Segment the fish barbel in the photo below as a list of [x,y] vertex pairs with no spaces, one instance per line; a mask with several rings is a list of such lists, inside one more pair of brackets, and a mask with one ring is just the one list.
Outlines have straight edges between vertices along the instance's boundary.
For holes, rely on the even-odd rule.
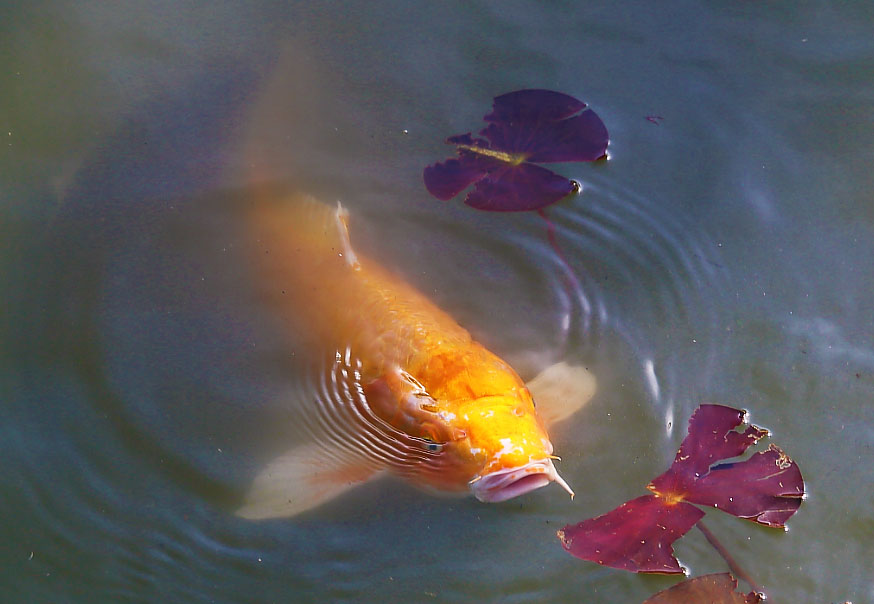
[[546,426],[568,417],[593,397],[595,378],[585,369],[558,362],[526,385],[508,364],[473,339],[469,333],[416,289],[352,248],[348,230],[348,214],[342,206],[331,207],[301,194],[273,201],[255,201],[248,214],[256,252],[257,275],[266,301],[279,317],[287,317],[288,330],[304,331],[307,351],[327,350],[331,355],[318,382],[310,419],[318,437],[283,454],[258,473],[238,514],[250,518],[291,516],[317,506],[348,489],[388,471],[426,488],[444,492],[471,492],[480,501],[497,503],[555,482],[573,496],[573,491],[557,472]]

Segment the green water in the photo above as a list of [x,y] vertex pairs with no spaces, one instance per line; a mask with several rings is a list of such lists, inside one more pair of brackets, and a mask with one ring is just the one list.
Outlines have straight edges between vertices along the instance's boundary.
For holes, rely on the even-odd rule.
[[[3,7],[0,20],[0,282],[6,303],[0,315],[0,599],[4,602],[638,602],[675,581],[605,569],[565,554],[554,531],[644,493],[645,483],[669,465],[694,406],[705,400],[743,407],[802,468],[810,496],[782,534],[711,511],[707,524],[777,602],[873,602],[874,512],[874,406],[874,202],[874,10],[869,3],[444,3],[263,3],[255,6],[37,2]],[[295,385],[269,313],[251,305],[247,266],[241,254],[238,207],[253,177],[285,183],[350,207],[356,244],[402,274],[523,372],[564,357],[587,363],[600,381],[593,403],[552,434],[565,476],[578,493],[571,503],[555,485],[500,505],[434,497],[398,481],[374,482],[300,518],[256,523],[236,518],[232,511],[257,466],[281,444],[294,420],[282,398]],[[584,184],[584,195],[549,212],[583,293],[568,298],[542,221],[535,215],[499,216],[433,200],[421,184],[422,167],[450,155],[444,137],[479,128],[493,96],[523,87],[545,87],[581,97],[599,113],[611,133],[610,162],[556,167]],[[676,554],[694,575],[726,570],[704,538],[694,532],[677,543]]]

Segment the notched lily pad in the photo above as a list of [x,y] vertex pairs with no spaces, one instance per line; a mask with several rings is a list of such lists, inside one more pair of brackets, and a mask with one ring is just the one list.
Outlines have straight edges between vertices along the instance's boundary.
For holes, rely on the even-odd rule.
[[799,507],[804,495],[804,482],[797,464],[775,445],[742,461],[728,463],[723,460],[739,456],[758,441],[769,434],[765,429],[746,424],[744,411],[720,405],[701,405],[690,418],[688,431],[670,468],[651,482],[647,488],[654,494],[634,499],[603,515],[564,527],[558,534],[563,547],[574,556],[610,567],[636,572],[678,573],[683,571],[673,554],[672,544],[694,526],[705,514],[692,504],[712,506],[735,516],[773,527],[785,527],[785,522]]
[[575,182],[535,164],[549,162],[594,161],[605,156],[609,140],[606,127],[598,116],[581,101],[563,93],[538,89],[525,89],[495,97],[492,111],[483,117],[489,123],[475,139],[470,133],[449,137],[446,142],[456,145],[457,157],[425,167],[423,177],[427,190],[438,199],[450,200],[473,183],[474,189],[465,197],[465,203],[475,208],[490,211],[526,211],[539,209],[561,200],[580,188]]
[[773,527],[785,527],[785,522],[799,507],[804,495],[804,482],[797,464],[775,445],[741,462],[713,464],[742,454],[747,448],[769,434],[767,430],[749,424],[742,432],[734,429],[745,423],[745,411],[719,405],[701,405],[690,418],[688,434],[681,446],[670,469],[651,482],[647,488],[660,497],[670,500],[680,500],[714,507],[733,515]]

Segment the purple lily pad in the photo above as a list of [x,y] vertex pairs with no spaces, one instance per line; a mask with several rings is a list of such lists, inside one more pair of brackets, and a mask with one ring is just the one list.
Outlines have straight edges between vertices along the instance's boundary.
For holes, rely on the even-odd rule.
[[465,203],[478,209],[493,211],[526,211],[539,209],[556,202],[578,190],[578,186],[572,181],[536,164],[546,162],[593,161],[605,156],[608,143],[608,133],[601,119],[581,101],[565,94],[547,90],[530,89],[511,92],[495,98],[491,112],[483,118],[489,123],[475,139],[470,133],[451,137],[446,142],[457,145],[457,157],[425,167],[424,182],[429,192],[440,200],[449,200],[474,183],[474,189],[466,196]]
[[797,464],[775,445],[739,462],[723,461],[740,455],[770,432],[762,428],[745,424],[746,412],[721,405],[705,404],[698,407],[689,420],[688,433],[681,445],[670,468],[654,479],[647,487],[654,494],[636,498],[603,515],[564,527],[558,534],[564,548],[572,555],[610,567],[636,572],[679,573],[681,569],[672,552],[672,544],[700,520],[705,513],[692,504],[711,506],[733,515],[772,527],[784,527],[786,520],[799,509],[804,495],[803,479]]
[[733,515],[773,527],[783,527],[786,521],[800,507],[804,492],[803,479],[797,464],[773,444],[765,451],[758,452],[745,461],[712,465],[716,462],[741,455],[746,449],[768,434],[767,430],[750,424],[741,432],[734,430],[745,422],[745,412],[721,405],[701,405],[690,418],[688,434],[682,443],[671,467],[651,482],[647,488],[664,498],[711,506]]
[[704,512],[692,505],[682,502],[666,505],[663,500],[651,495],[645,495],[629,501],[603,515],[564,528],[557,533],[564,548],[576,557],[614,568],[635,572],[670,574],[680,574],[684,572],[673,554],[672,544],[687,532],[704,516]]

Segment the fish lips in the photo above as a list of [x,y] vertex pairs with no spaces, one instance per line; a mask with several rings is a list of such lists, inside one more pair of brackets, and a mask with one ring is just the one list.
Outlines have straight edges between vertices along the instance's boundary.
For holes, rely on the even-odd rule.
[[551,459],[530,462],[522,467],[502,469],[476,478],[469,483],[471,491],[478,500],[491,503],[503,501],[519,496],[547,485],[551,482],[556,481],[572,494],[564,481],[558,474]]

